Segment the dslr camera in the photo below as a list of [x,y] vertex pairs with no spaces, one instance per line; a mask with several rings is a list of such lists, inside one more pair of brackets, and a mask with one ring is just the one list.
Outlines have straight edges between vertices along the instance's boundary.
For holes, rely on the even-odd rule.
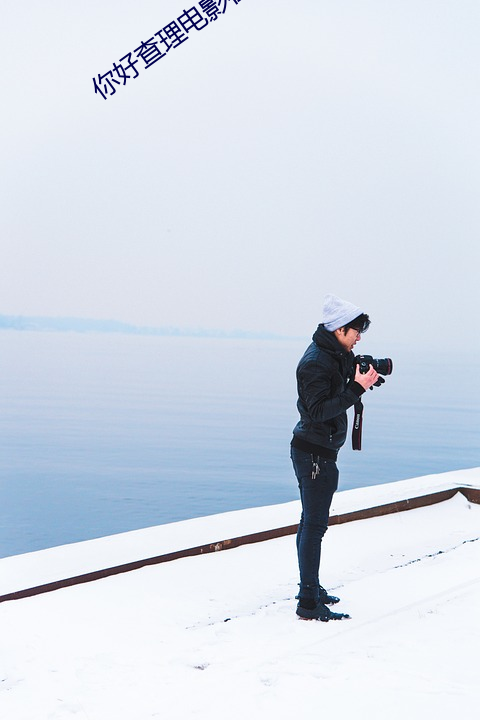
[[[369,355],[359,355],[355,357],[355,365],[358,365],[360,373],[363,374],[367,373],[370,365],[381,375],[390,375],[393,371],[393,362],[391,358],[376,359]],[[386,381],[381,377],[373,384],[378,387]]]
[[361,374],[367,374],[370,365],[381,375],[387,376],[393,373],[393,362],[391,358],[376,359],[369,355],[359,355],[355,357],[355,363],[359,368]]

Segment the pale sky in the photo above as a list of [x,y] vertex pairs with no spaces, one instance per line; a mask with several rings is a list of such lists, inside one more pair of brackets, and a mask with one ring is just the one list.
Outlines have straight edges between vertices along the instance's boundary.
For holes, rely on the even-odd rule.
[[106,100],[95,94],[92,80],[194,5],[177,0],[94,0],[84,2],[4,0],[2,11],[1,213],[0,314],[73,316],[112,319],[138,324],[264,331],[297,336],[310,333],[320,321],[324,294],[331,291],[361,306],[373,318],[372,331],[379,340],[479,350],[480,111],[480,5],[477,0],[254,0],[228,1],[226,12],[148,69],[139,60],[139,74]]

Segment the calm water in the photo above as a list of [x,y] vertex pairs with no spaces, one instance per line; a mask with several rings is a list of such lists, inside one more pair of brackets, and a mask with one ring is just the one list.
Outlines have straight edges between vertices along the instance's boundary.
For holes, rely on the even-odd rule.
[[[295,366],[309,341],[258,341],[5,331],[0,333],[1,352],[0,365],[0,557],[217,512],[296,500],[297,490],[289,458],[290,433],[296,421]],[[388,482],[426,474],[480,465],[478,395],[473,396],[471,375],[464,370],[453,382],[450,370],[457,359],[420,358],[388,348],[396,370],[384,386],[365,395],[363,452],[355,453],[345,446],[340,457],[341,489]]]

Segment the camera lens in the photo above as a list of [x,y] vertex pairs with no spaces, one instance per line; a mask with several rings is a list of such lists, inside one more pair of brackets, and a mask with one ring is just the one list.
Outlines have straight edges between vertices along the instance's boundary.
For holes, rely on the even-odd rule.
[[385,358],[381,359],[374,359],[372,364],[375,370],[380,374],[385,376],[392,374],[393,370],[393,362],[391,358]]

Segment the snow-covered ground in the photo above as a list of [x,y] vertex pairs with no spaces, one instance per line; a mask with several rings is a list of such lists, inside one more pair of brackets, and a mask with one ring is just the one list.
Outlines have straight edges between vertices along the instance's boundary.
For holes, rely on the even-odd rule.
[[[326,623],[301,621],[295,617],[297,577],[294,536],[207,555],[182,559],[27,599],[0,604],[0,718],[7,720],[61,720],[72,717],[88,720],[145,720],[149,718],[291,718],[296,716],[371,719],[422,718],[428,713],[437,718],[477,718],[479,713],[478,649],[480,645],[480,508],[458,493],[453,499],[425,508],[330,527],[324,542],[321,582],[343,599],[338,609],[352,614],[352,620]],[[67,565],[69,554],[78,570],[81,554],[88,555],[81,566],[92,570],[97,547],[97,569],[101,568],[109,547],[109,565],[129,538],[146,557],[158,554],[160,546],[146,547],[156,528],[0,561],[3,593],[53,578],[64,562],[70,571],[64,577],[78,573]],[[376,505],[396,499],[408,489],[410,497],[457,484],[480,486],[480,469],[337,494],[337,509]],[[158,533],[171,533],[178,545],[182,525],[189,536],[183,546],[197,544],[208,536],[207,525],[219,534],[226,519],[235,520],[230,537],[252,532],[263,513],[271,519],[270,527],[289,525],[298,507],[290,502],[287,507],[261,509],[166,526]]]

